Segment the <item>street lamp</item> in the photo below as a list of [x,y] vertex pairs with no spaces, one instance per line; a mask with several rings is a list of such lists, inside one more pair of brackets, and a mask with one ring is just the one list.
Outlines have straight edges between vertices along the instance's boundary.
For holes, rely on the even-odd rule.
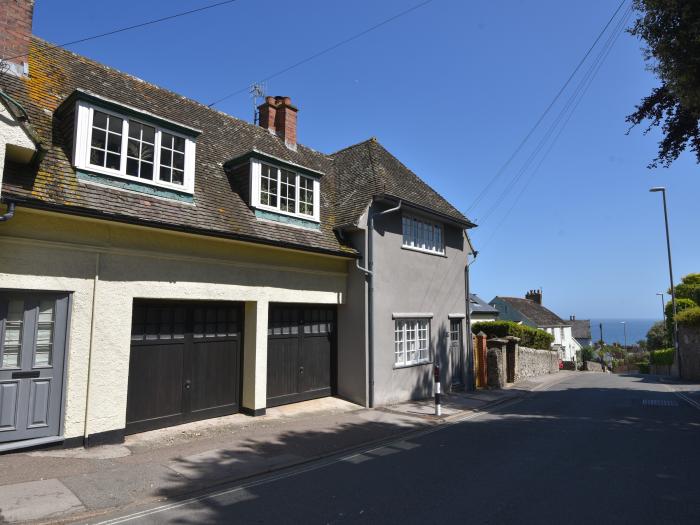
[[626,325],[626,321],[622,321],[621,324],[623,325],[624,335],[624,345],[625,351],[627,348],[627,336]]
[[672,303],[673,321],[673,344],[678,365],[679,376],[681,373],[681,357],[679,351],[678,338],[676,301],[672,268],[671,248],[669,231],[667,205],[666,200],[666,187],[654,187],[649,190],[651,192],[661,192],[662,194],[666,236],[670,283],[670,290]]
[[662,310],[662,318],[664,322],[666,321],[665,308],[664,294],[663,292],[659,292],[655,294],[658,296],[660,296],[661,300]]

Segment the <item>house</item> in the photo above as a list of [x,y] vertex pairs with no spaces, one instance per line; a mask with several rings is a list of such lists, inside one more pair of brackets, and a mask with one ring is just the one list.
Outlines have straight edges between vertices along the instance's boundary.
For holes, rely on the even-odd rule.
[[432,395],[432,365],[440,364],[445,384],[467,383],[468,350],[463,324],[466,308],[465,268],[469,247],[466,231],[474,225],[373,139],[326,156],[297,141],[298,109],[288,97],[267,97],[260,107],[260,125],[250,124],[31,36],[32,2],[0,5],[0,18],[9,20],[10,31],[0,32],[0,46],[10,58],[0,81],[0,402],[0,450],[58,442],[70,446],[120,442],[128,434],[236,412],[257,416],[270,407],[334,394],[368,407]]
[[562,360],[571,361],[576,360],[576,352],[582,348],[572,334],[572,324],[564,321],[553,312],[542,305],[542,290],[530,290],[524,298],[497,296],[488,303],[499,310],[499,320],[509,320],[546,331],[554,336],[553,347],[559,348]]
[[570,318],[570,323],[572,326],[572,335],[582,348],[591,346],[592,340],[590,320],[577,320],[575,316],[571,315]]
[[481,322],[490,322],[498,320],[499,313],[498,309],[490,305],[475,294],[470,294],[471,321],[472,323]]

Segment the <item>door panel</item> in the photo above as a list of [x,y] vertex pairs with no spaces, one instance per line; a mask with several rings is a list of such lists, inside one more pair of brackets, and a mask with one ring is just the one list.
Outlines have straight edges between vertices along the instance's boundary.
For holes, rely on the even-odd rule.
[[462,368],[463,361],[462,340],[462,323],[461,319],[452,319],[450,322],[450,337],[449,356],[450,368],[449,370],[452,386],[458,386],[462,384],[463,369]]
[[267,406],[273,406],[331,395],[334,387],[335,355],[335,307],[322,305],[302,305],[276,304],[270,306],[268,335]]
[[242,309],[239,303],[221,302],[217,303],[160,301],[135,301],[132,319],[132,342],[130,360],[126,433],[133,433],[236,412],[239,407],[241,380],[240,330],[242,325]]
[[[12,381],[0,383],[0,432],[7,431],[12,431],[16,430],[19,395],[19,381]],[[0,441],[3,440],[0,433]]]
[[63,376],[68,310],[68,294],[17,291],[19,292],[0,292],[0,442],[38,438],[59,435],[61,411],[63,399]]

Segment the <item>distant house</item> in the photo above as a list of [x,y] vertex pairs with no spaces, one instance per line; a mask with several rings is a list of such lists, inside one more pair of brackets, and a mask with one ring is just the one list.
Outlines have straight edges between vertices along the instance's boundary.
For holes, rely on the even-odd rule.
[[591,346],[592,339],[591,332],[590,320],[577,320],[574,316],[570,316],[570,322],[572,326],[572,334],[581,347],[586,347]]
[[470,294],[470,307],[471,323],[496,321],[499,315],[499,311],[475,294]]
[[581,346],[573,336],[571,323],[564,321],[553,312],[542,305],[542,290],[531,290],[526,294],[525,298],[507,297],[496,296],[489,304],[499,310],[499,320],[509,320],[546,331],[554,336],[553,347],[559,347],[562,360],[572,361],[576,359],[576,351],[581,350]]

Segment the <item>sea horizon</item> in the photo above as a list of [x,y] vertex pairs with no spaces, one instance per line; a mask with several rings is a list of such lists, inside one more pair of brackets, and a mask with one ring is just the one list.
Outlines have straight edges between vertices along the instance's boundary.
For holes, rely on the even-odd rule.
[[603,339],[605,343],[610,344],[614,343],[625,344],[625,326],[621,323],[625,322],[627,334],[627,344],[630,345],[636,344],[638,340],[646,339],[646,335],[650,327],[661,319],[649,318],[590,318],[592,341],[595,342],[600,340],[600,325],[602,322],[603,328]]

